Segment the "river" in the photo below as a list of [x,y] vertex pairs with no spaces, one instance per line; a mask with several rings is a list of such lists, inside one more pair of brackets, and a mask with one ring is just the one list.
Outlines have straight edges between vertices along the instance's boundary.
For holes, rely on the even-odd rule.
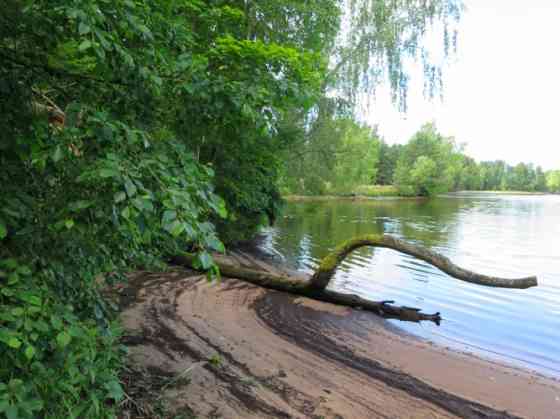
[[426,313],[440,311],[444,319],[440,326],[427,322],[419,324],[389,320],[405,330],[441,345],[518,365],[555,377],[560,377],[560,196],[512,196],[474,193],[439,197],[431,200],[350,200],[289,203],[275,226],[265,230],[264,248],[277,254],[289,265],[298,270],[311,273],[320,259],[341,242],[356,235],[372,233],[387,233],[441,252],[460,266],[485,274],[515,278],[537,274],[540,286],[527,290],[512,290],[483,287],[456,280],[424,262],[388,249],[362,248],[350,255],[339,269],[332,285],[337,291],[352,293],[374,300],[395,300],[396,304],[423,308]]

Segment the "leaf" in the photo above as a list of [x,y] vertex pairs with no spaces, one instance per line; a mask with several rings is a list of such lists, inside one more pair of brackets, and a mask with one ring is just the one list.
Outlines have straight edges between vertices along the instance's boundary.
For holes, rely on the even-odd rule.
[[56,340],[57,340],[58,345],[61,347],[66,347],[70,342],[72,338],[71,337],[68,333],[64,332],[60,332],[57,336]]
[[96,304],[94,308],[94,313],[96,318],[100,320],[104,318],[105,317],[102,309],[99,304]]
[[114,198],[115,203],[119,203],[125,200],[126,198],[126,193],[122,191],[118,191],[120,192],[115,193]]
[[169,232],[175,237],[177,237],[183,232],[185,228],[184,223],[178,220],[174,220],[173,222],[165,226],[165,229]]
[[31,292],[21,292],[17,294],[19,299],[28,303],[34,306],[40,306],[42,302],[41,298]]
[[6,342],[8,346],[15,349],[19,349],[20,348],[22,343],[21,342],[18,338],[14,337],[10,337],[12,338],[9,338],[7,342]]
[[52,160],[56,163],[62,159],[63,155],[62,147],[59,144],[55,149],[52,155]]
[[106,382],[105,387],[108,391],[108,397],[114,399],[115,401],[119,401],[123,398],[124,394],[123,390],[119,382],[115,381],[111,381],[107,383]]
[[30,360],[33,358],[36,352],[35,348],[33,346],[29,346],[25,349],[24,353],[27,359]]
[[19,282],[20,278],[19,274],[16,272],[12,272],[8,277],[8,285],[13,285]]
[[135,198],[133,201],[133,205],[138,209],[141,211],[145,211],[152,212],[154,208],[152,203],[149,199]]
[[62,320],[57,316],[52,316],[51,319],[51,323],[55,329],[59,330],[62,329],[63,325]]
[[118,177],[119,176],[119,172],[117,170],[113,169],[103,168],[98,171],[99,176],[102,178]]
[[130,214],[131,212],[130,207],[126,206],[121,212],[121,216],[125,218],[125,219],[129,219],[131,214]]
[[90,32],[91,30],[90,26],[83,22],[80,22],[78,30],[80,35],[84,35]]
[[21,307],[16,307],[11,310],[11,314],[16,317],[19,317],[24,315],[25,313],[24,309]]
[[163,224],[167,224],[169,223],[177,218],[177,212],[172,210],[165,210],[162,218],[162,222]]
[[9,258],[9,259],[0,260],[0,264],[8,268],[9,269],[16,269],[18,265],[18,264],[17,260],[13,258]]
[[125,182],[125,188],[128,195],[131,199],[137,192],[137,188],[134,184],[130,179],[127,179]]
[[202,252],[198,254],[197,255],[196,260],[199,268],[203,270],[207,270],[211,268],[214,264],[214,262],[211,256],[208,252]]
[[75,212],[88,208],[93,205],[93,201],[80,200],[76,201],[69,204],[69,209],[74,212]]
[[18,410],[17,406],[11,405],[5,410],[4,414],[6,415],[6,419],[17,419],[19,418],[18,414]]
[[29,276],[32,274],[32,270],[27,266],[25,265],[23,265],[17,268],[17,273],[22,275],[25,276]]
[[88,40],[84,40],[79,46],[79,51],[82,52],[87,50],[92,47],[92,42]]
[[1,221],[0,224],[0,240],[4,239],[7,235],[7,229],[5,225]]
[[71,229],[75,224],[75,222],[71,219],[66,219],[64,223],[67,229]]
[[214,250],[223,253],[225,252],[225,248],[223,243],[218,239],[214,236],[208,236],[206,240],[207,246],[212,250]]
[[28,401],[25,402],[25,407],[30,411],[39,411],[43,409],[43,404],[42,400],[36,399]]

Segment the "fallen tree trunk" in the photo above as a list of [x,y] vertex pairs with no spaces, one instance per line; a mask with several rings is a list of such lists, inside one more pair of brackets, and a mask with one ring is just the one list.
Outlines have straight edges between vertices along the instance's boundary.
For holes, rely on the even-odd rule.
[[[485,286],[524,289],[537,285],[537,278],[533,276],[519,279],[508,279],[483,275],[461,268],[454,264],[446,257],[423,247],[386,235],[367,235],[357,237],[340,245],[331,253],[322,259],[318,269],[311,277],[299,276],[257,268],[241,266],[230,259],[218,256],[215,259],[222,275],[240,279],[263,287],[286,292],[332,303],[370,311],[388,318],[397,318],[401,320],[417,322],[427,320],[439,324],[441,317],[439,312],[432,314],[421,313],[421,309],[394,305],[394,301],[372,301],[364,299],[356,295],[339,293],[327,288],[337,268],[348,255],[355,249],[366,246],[383,247],[390,248],[414,256],[435,266],[457,279]],[[191,268],[195,268],[195,256],[186,253],[174,257],[173,262]]]
[[332,253],[322,259],[319,267],[311,279],[311,286],[320,290],[326,288],[340,263],[353,251],[361,247],[369,246],[390,248],[410,255],[427,262],[453,277],[460,280],[485,286],[494,287],[524,289],[538,285],[536,276],[514,279],[510,279],[483,275],[458,267],[448,258],[431,250],[396,238],[388,235],[365,235],[347,241],[338,246]]

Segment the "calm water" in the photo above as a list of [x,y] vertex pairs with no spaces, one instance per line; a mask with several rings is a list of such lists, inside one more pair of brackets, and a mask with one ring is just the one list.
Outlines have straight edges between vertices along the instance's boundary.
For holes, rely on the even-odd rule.
[[321,258],[338,243],[359,234],[387,233],[427,246],[444,254],[461,266],[481,273],[507,277],[517,277],[535,274],[539,277],[539,287],[527,290],[510,290],[482,287],[456,280],[423,262],[389,249],[364,248],[353,253],[339,269],[332,286],[339,291],[353,293],[376,300],[390,299],[401,305],[420,307],[426,312],[442,312],[444,320],[439,327],[429,322],[419,324],[391,321],[408,331],[444,345],[525,366],[549,375],[560,376],[560,196],[503,196],[474,194],[466,196],[448,196],[429,201],[355,201],[290,203],[275,227],[268,229],[264,247],[280,254],[290,264],[301,271],[312,272]]

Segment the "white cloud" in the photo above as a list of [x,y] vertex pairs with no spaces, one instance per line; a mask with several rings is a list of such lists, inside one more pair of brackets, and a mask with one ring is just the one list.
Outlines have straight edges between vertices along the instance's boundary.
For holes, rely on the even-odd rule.
[[467,153],[478,160],[502,159],[514,164],[521,161],[535,163],[547,169],[560,168],[560,58],[558,42],[560,38],[560,2],[552,0],[523,1],[519,0],[466,0],[468,9],[461,24],[459,54],[446,69],[445,94],[443,103],[424,99],[422,95],[422,79],[415,70],[409,94],[409,111],[403,116],[391,105],[386,87],[380,87],[375,104],[369,110],[368,121],[379,126],[381,132],[388,142],[405,142],[423,123],[434,120],[442,133],[453,136],[459,141],[467,144]]

